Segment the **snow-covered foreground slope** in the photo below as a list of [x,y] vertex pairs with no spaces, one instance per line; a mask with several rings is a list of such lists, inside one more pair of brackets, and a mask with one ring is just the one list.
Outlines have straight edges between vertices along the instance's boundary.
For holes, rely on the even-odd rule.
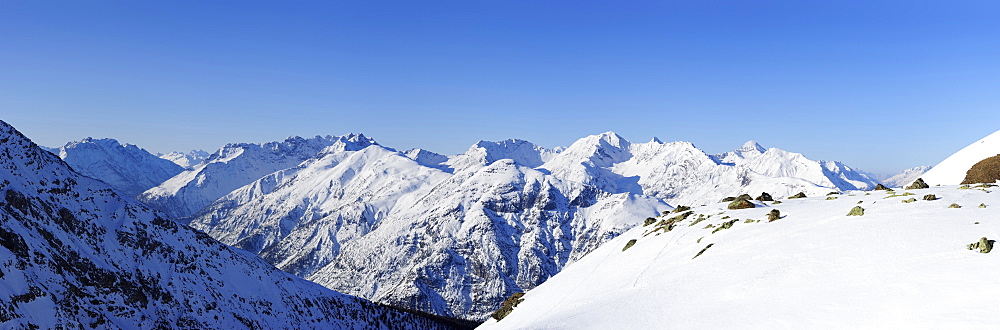
[[281,142],[272,142],[260,144],[241,143],[228,145],[215,152],[202,164],[189,171],[185,171],[142,194],[139,199],[154,208],[162,211],[174,218],[184,218],[194,214],[215,200],[238,188],[276,171],[293,167],[304,161],[312,158],[327,147],[336,150],[357,150],[376,143],[365,136],[352,134],[339,137],[328,136],[311,138],[291,137]]
[[[1000,272],[1000,251],[984,254],[966,247],[984,237],[995,241],[1000,235],[1000,188],[970,189],[948,186],[895,192],[916,195],[891,197],[887,192],[851,192],[832,201],[824,197],[785,200],[779,204],[755,202],[757,208],[729,211],[722,202],[695,208],[691,216],[678,222],[671,231],[655,230],[658,224],[634,228],[584,257],[538,287],[527,292],[511,313],[499,322],[490,319],[482,329],[520,329],[761,328],[996,328],[1000,323],[996,301],[1000,286],[992,275]],[[773,209],[780,210],[782,218],[770,223],[766,214]],[[864,208],[864,216],[846,216],[856,205]],[[936,195],[937,200],[922,200],[928,194]],[[732,220],[731,228],[715,230]],[[623,251],[630,240],[636,240],[633,246]],[[953,202],[962,208],[948,208]]]
[[137,329],[160,328],[313,328],[348,329],[445,327],[434,321],[383,307],[362,299],[334,292],[276,269],[254,255],[227,246],[198,231],[163,218],[130,197],[122,197],[105,183],[80,175],[53,154],[42,150],[7,124],[0,121],[0,230],[0,328],[106,328]]
[[131,196],[136,196],[148,189],[156,186],[183,171],[181,167],[167,160],[162,159],[134,145],[128,144],[121,144],[113,139],[99,139],[87,138],[80,141],[76,141],[68,143],[55,152],[76,171],[87,176],[104,181],[119,191]]
[[936,165],[922,176],[925,182],[932,186],[937,185],[956,185],[962,183],[969,169],[978,162],[986,158],[996,156],[1000,153],[1000,130],[982,139],[973,143],[948,157],[940,163]]
[[171,152],[166,154],[158,155],[158,157],[168,160],[186,169],[192,169],[206,160],[211,155],[207,152],[202,150],[192,150],[188,152]]

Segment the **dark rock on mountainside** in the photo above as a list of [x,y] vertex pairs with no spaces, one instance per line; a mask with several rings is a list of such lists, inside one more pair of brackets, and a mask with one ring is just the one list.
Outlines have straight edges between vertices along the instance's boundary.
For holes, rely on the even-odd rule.
[[998,180],[1000,180],[1000,153],[998,155],[984,159],[972,166],[967,172],[966,176],[962,182],[962,184],[988,183],[994,183]]

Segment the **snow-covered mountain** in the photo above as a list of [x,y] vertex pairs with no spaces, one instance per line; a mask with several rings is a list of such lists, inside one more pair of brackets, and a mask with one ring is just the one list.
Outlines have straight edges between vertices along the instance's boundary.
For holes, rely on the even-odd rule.
[[[454,160],[461,166],[444,170],[419,163],[405,154],[375,144],[360,150],[328,152],[297,167],[273,173],[214,202],[195,217],[190,224],[225,242],[259,254],[279,267],[327,286],[386,303],[456,317],[482,319],[510,292],[533,287],[558,272],[562,266],[640,221],[670,206],[650,197],[605,192],[579,183],[564,182],[541,171],[522,166],[509,159],[490,160],[497,155],[482,142]],[[522,150],[543,150],[520,140]],[[539,163],[537,157],[521,158]]]
[[959,184],[964,180],[969,169],[978,162],[989,157],[997,156],[1000,152],[1000,131],[997,131],[982,139],[973,143],[948,157],[940,163],[936,165],[922,176],[925,182],[932,186],[937,185],[954,185]]
[[178,152],[176,151],[165,154],[156,155],[159,157],[170,161],[186,169],[191,169],[205,161],[210,155],[208,152],[201,150],[192,150],[188,152]]
[[[507,301],[514,310],[498,322],[492,319],[479,328],[486,329],[645,329],[704,328],[708,329],[841,328],[996,328],[1000,323],[1000,314],[996,313],[997,281],[990,274],[1000,272],[999,252],[979,253],[999,238],[1000,226],[1000,188],[947,186],[895,192],[852,192],[832,198],[824,196],[785,200],[778,204],[755,202],[755,209],[729,210],[723,202],[694,208],[686,218],[669,220],[681,214],[673,213],[622,234],[566,268],[541,285]],[[778,209],[781,218],[769,223],[768,212]],[[847,216],[856,206],[863,209],[862,216]]]
[[0,328],[114,328],[129,329],[152,328],[326,328],[349,329],[394,328],[445,328],[445,324],[377,305],[365,300],[335,292],[280,271],[254,255],[229,247],[194,229],[165,219],[132,198],[123,196],[103,182],[78,174],[56,156],[41,149],[6,123],[0,121],[0,192],[4,196],[0,204]]
[[766,149],[751,140],[735,151],[717,155],[709,155],[688,142],[678,142],[664,143],[655,141],[631,144],[626,151],[632,156],[609,167],[612,172],[627,178],[635,178],[643,194],[661,198],[674,205],[697,205],[720,201],[723,197],[745,194],[758,195],[762,192],[767,192],[775,197],[790,196],[803,191],[809,196],[835,191],[873,189],[879,182],[837,161],[816,161],[808,159],[803,155],[774,148]]
[[[800,155],[751,143],[729,154],[710,156],[686,142],[631,143],[613,132],[586,137],[564,149],[544,149],[524,140],[480,141],[463,154],[446,158],[423,150],[400,152],[372,143],[360,148],[329,148],[289,168],[271,173],[223,195],[192,217],[191,224],[226,243],[258,254],[282,269],[343,292],[386,303],[460,318],[483,319],[510,293],[533,288],[597,246],[659,212],[672,209],[667,203],[703,204],[744,193],[789,196],[802,191],[815,196],[832,191],[873,187],[876,182],[840,163],[811,161]],[[205,181],[213,175],[231,173],[226,162],[217,162],[218,172],[202,174]]]
[[215,152],[201,164],[190,170],[182,173],[143,193],[139,199],[156,209],[164,212],[174,218],[184,218],[194,214],[215,200],[239,188],[276,171],[293,167],[304,161],[315,157],[322,150],[337,151],[359,150],[377,142],[362,135],[351,134],[338,137],[329,136],[309,138],[291,137],[281,142],[272,142],[259,144],[241,143],[229,144]]
[[908,169],[907,169],[881,180],[886,187],[894,188],[903,187],[911,183],[922,176],[932,168],[931,166],[920,166]]
[[57,154],[76,171],[87,176],[101,180],[129,196],[136,196],[146,190],[156,186],[183,171],[181,167],[167,160],[162,159],[134,145],[128,144],[122,144],[113,139],[94,139],[89,137],[80,141],[69,142],[58,150]]

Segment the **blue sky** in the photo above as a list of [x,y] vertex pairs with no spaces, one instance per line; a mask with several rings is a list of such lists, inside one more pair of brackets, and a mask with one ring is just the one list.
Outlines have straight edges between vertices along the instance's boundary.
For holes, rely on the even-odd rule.
[[112,137],[157,152],[198,148],[211,151],[228,142],[265,142],[296,135],[363,133],[397,150],[419,147],[447,154],[460,153],[476,141],[522,138],[547,147],[566,145],[585,135],[614,131],[633,141],[686,140],[713,154],[733,149],[750,139],[818,159],[837,160],[872,172],[891,172],[918,165],[933,165],[963,146],[1000,129],[1000,5],[993,1],[647,1],[311,1],[4,1],[0,9],[0,116],[40,144],[54,146],[85,137]]

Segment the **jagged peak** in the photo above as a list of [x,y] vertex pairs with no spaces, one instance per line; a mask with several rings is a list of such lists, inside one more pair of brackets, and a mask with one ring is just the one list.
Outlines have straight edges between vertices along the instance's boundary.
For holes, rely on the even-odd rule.
[[520,139],[513,138],[499,141],[491,141],[481,140],[472,146],[473,148],[478,147],[486,148],[493,147],[519,147],[528,146],[532,148],[538,148],[538,146],[533,143],[529,141]]
[[630,142],[616,133],[612,131],[608,131],[595,136],[599,138],[598,142],[599,141],[604,141],[614,147],[622,149],[627,148]]
[[654,136],[649,142],[650,143],[654,143],[663,144],[663,143],[659,138]]
[[613,148],[616,149],[627,149],[631,144],[630,142],[616,133],[610,131],[603,133],[589,136],[579,139],[566,149],[571,150],[583,148],[597,147],[599,149]]
[[92,145],[99,146],[105,148],[112,148],[125,147],[126,145],[121,143],[117,140],[112,138],[99,138],[87,137],[78,141],[72,141],[65,144],[63,148],[72,148],[84,146],[88,145]]
[[[482,140],[471,146],[464,154],[459,157],[473,160],[471,164],[476,163],[486,165],[502,159],[511,159],[522,166],[535,167],[540,166],[543,162],[543,155],[552,152],[529,141],[518,139],[507,139],[499,141],[490,141]],[[463,169],[466,165],[457,165],[466,161],[462,161],[454,164]]]

